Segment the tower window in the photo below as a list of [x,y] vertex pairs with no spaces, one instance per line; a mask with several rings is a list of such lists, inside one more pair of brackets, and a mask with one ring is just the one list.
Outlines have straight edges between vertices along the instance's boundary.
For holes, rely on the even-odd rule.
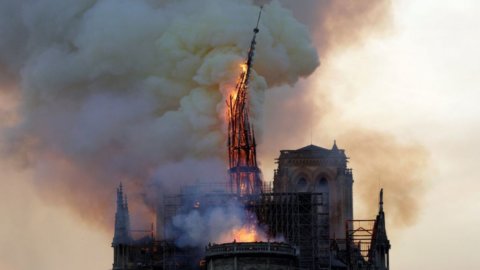
[[300,177],[297,183],[297,191],[303,192],[307,190],[307,181],[304,177]]
[[328,185],[328,181],[326,177],[320,177],[322,178],[318,178],[315,185],[315,188],[317,192],[322,192],[322,193],[330,191],[329,190]]

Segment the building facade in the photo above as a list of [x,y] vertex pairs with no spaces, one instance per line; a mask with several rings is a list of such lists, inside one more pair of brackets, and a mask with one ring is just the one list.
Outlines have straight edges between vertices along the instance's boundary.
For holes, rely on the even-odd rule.
[[277,158],[278,167],[274,174],[273,191],[276,193],[295,192],[300,193],[321,193],[324,197],[328,198],[330,238],[345,238],[345,220],[353,220],[353,181],[352,170],[347,167],[348,160],[344,150],[337,147],[336,142],[334,142],[333,147],[328,149],[313,145],[309,145],[296,150],[282,150],[278,159]]
[[383,203],[383,189],[380,193],[379,211],[375,219],[353,220],[353,181],[352,170],[347,167],[348,158],[343,150],[334,143],[331,149],[311,145],[295,150],[282,150],[278,159],[278,169],[274,172],[273,190],[263,190],[261,194],[247,197],[226,191],[210,193],[206,192],[190,192],[173,194],[163,207],[170,214],[160,213],[165,217],[164,224],[179,211],[189,207],[198,211],[207,211],[211,207],[225,205],[230,200],[242,201],[246,212],[254,215],[271,239],[283,239],[283,243],[276,243],[285,252],[290,249],[288,264],[282,261],[275,250],[267,250],[271,243],[217,243],[209,246],[205,249],[186,249],[175,246],[175,236],[163,235],[162,240],[152,236],[140,239],[132,239],[129,229],[130,225],[127,203],[121,185],[117,191],[117,210],[113,243],[114,253],[113,269],[189,270],[198,269],[236,269],[255,270],[268,269],[276,264],[283,264],[289,266],[272,269],[324,270],[328,269],[347,270],[388,270],[390,243],[387,236]]

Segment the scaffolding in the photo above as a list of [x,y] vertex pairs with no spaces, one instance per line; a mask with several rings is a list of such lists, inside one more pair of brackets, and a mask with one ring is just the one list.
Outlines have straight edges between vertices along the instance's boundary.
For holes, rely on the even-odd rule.
[[[305,192],[301,193],[263,193],[259,196],[254,195],[239,197],[235,194],[222,192],[198,193],[198,189],[192,189],[183,189],[182,193],[174,195],[168,195],[164,197],[164,224],[168,224],[174,216],[184,211],[206,208],[223,205],[230,200],[238,200],[244,204],[245,209],[258,219],[259,225],[265,225],[271,241],[284,241],[298,248],[299,256],[299,268],[317,270],[330,269],[329,209],[328,204],[328,195],[324,193]],[[176,250],[164,251],[171,254],[165,257],[175,258],[179,255],[172,254]],[[173,235],[169,235],[165,232],[166,239],[173,239]],[[167,268],[174,270],[172,261]]]
[[268,232],[271,237],[275,239],[279,239],[284,238],[285,241],[297,247],[299,251],[299,264],[300,268],[310,269],[314,270],[327,269],[330,267],[329,226],[329,221],[328,198],[326,194],[309,192],[307,193],[263,193],[260,200],[251,205],[251,211],[255,212],[261,224],[265,224],[268,228]]
[[198,264],[200,263],[200,259],[203,255],[198,254],[198,250],[191,248],[181,248],[177,247],[173,241],[167,241],[165,240],[158,243],[159,252],[157,253],[158,259],[163,270],[187,270],[196,269]]
[[369,264],[368,257],[371,246],[375,220],[347,220],[346,223],[346,261],[348,266],[350,270],[361,269],[369,269]]

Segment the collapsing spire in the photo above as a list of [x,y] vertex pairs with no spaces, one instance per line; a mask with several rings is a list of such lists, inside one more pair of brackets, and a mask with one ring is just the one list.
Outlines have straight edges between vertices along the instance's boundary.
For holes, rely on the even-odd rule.
[[129,216],[127,196],[123,194],[123,187],[121,183],[117,189],[117,208],[115,216],[115,229],[113,241],[113,245],[123,244],[127,244],[131,241],[130,226],[130,221]]
[[251,42],[246,61],[242,66],[242,72],[239,77],[236,86],[234,95],[230,95],[229,101],[227,101],[229,123],[228,124],[228,145],[229,163],[230,185],[230,191],[237,194],[239,196],[259,194],[262,188],[262,181],[260,175],[260,171],[257,165],[256,154],[256,143],[253,128],[249,122],[249,109],[247,99],[247,92],[254,57],[256,41],[256,36],[259,31],[258,27],[263,6],[260,10],[256,26],[253,30],[254,34]]

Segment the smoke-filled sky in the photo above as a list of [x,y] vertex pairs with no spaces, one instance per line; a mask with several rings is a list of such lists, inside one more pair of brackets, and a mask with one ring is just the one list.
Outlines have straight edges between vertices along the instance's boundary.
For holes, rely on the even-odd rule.
[[[198,178],[222,178],[224,151],[223,100],[235,78],[238,66],[248,47],[257,10],[249,1],[160,1],[107,0],[101,1],[4,1],[0,2],[0,113],[2,137],[0,196],[0,269],[22,270],[27,269],[109,269],[112,259],[111,242],[115,184],[124,181],[141,218],[148,216],[154,190],[165,189],[173,176],[179,181],[192,181],[182,168],[188,165]],[[479,79],[480,41],[476,33],[480,5],[474,0],[452,1],[312,1],[288,1],[266,5],[260,28],[252,94],[252,107],[260,137],[259,156],[265,180],[271,179],[274,159],[280,149],[295,149],[311,143],[329,147],[334,141],[350,155],[355,181],[356,217],[369,218],[375,214],[378,188],[384,187],[389,233],[392,243],[392,268],[397,269],[475,269],[480,260],[472,255],[478,240],[480,200],[476,190],[480,176],[474,167],[479,146]]]

